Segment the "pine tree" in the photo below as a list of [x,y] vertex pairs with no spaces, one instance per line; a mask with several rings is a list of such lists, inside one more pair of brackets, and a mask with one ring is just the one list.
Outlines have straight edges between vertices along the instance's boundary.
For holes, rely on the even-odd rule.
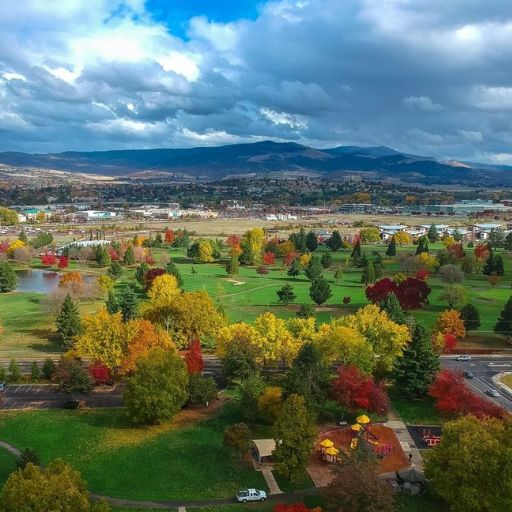
[[312,281],[310,287],[309,294],[312,300],[318,305],[325,303],[332,295],[331,289],[329,284],[323,276],[319,276],[319,277]]
[[133,246],[130,245],[127,249],[124,255],[123,259],[123,263],[128,266],[136,264],[135,263],[135,255],[134,251]]
[[135,273],[135,278],[137,282],[141,285],[144,285],[144,277],[145,273],[149,270],[149,266],[146,262],[142,262],[141,264],[137,266]]
[[390,319],[394,322],[398,324],[405,324],[405,315],[395,294],[391,292],[378,304],[381,310],[385,311]]
[[314,252],[318,247],[318,238],[316,234],[312,231],[309,231],[306,236],[305,243],[306,247],[310,252]]
[[318,258],[315,257],[310,260],[309,264],[304,271],[306,276],[311,281],[312,281],[322,276],[324,270]]
[[17,276],[11,265],[5,261],[0,263],[0,292],[8,292],[13,290],[16,288],[18,281]]
[[13,358],[10,362],[8,366],[7,380],[11,383],[17,382],[21,381],[22,376],[21,373],[19,366],[15,359]]
[[36,361],[33,361],[31,365],[31,382],[39,382],[40,378],[40,372],[38,364]]
[[351,258],[355,266],[359,266],[362,258],[362,253],[360,240],[357,240],[356,244],[354,245],[353,250],[351,254]]
[[333,260],[331,253],[325,252],[322,255],[320,262],[323,268],[325,269],[329,268],[332,264]]
[[425,252],[427,253],[429,252],[427,240],[427,237],[423,236],[419,239],[419,242],[416,251],[416,256]]
[[108,270],[107,269],[107,274],[111,279],[115,281],[116,280],[122,275],[123,271],[123,269],[121,265],[118,261],[112,261]]
[[396,243],[394,235],[391,239],[391,240],[387,247],[386,254],[387,256],[392,257],[396,256]]
[[114,314],[118,312],[119,312],[120,308],[119,309],[119,304],[115,295],[112,291],[109,291],[105,306],[109,314],[113,315]]
[[440,237],[439,238],[439,233],[435,224],[432,224],[429,229],[427,235],[428,240],[432,243],[438,242]]
[[297,275],[301,274],[300,273],[300,267],[299,263],[297,259],[294,259],[291,264],[287,272],[287,275],[291,276],[295,279]]
[[106,267],[110,265],[112,260],[111,259],[110,255],[106,249],[103,245],[97,245],[95,251],[95,255],[96,263],[101,267]]
[[82,325],[78,310],[69,293],[68,293],[62,304],[60,312],[56,320],[57,332],[58,330],[63,347],[68,348],[72,345],[75,336],[81,333],[82,329]]
[[239,262],[238,257],[234,256],[230,258],[226,264],[226,273],[231,277],[238,274],[239,272]]
[[496,276],[504,276],[504,268],[503,259],[501,255],[497,255],[491,250],[487,259],[486,260],[482,269],[482,274],[489,276],[495,275]]
[[406,347],[402,357],[398,359],[395,365],[395,380],[397,388],[406,396],[411,398],[424,396],[440,368],[439,357],[434,350],[429,333],[425,327],[420,323],[416,323],[412,330],[412,337],[410,342]]
[[293,302],[296,298],[296,296],[291,285],[287,284],[277,291],[278,301],[282,304],[287,305]]
[[469,303],[462,308],[461,313],[461,317],[464,322],[465,327],[467,331],[471,330],[475,330],[479,328],[481,324],[480,314],[477,308],[473,304]]
[[184,283],[183,284],[183,279],[180,272],[178,268],[172,259],[165,265],[165,270],[168,274],[172,275],[176,278],[179,288],[182,288]]
[[276,471],[289,480],[294,481],[302,474],[308,463],[314,446],[314,442],[316,435],[316,430],[315,423],[306,406],[304,397],[296,394],[292,394],[287,399],[283,405],[274,425],[274,439],[277,441],[274,456],[276,463]]
[[501,334],[510,338],[512,335],[512,295],[506,303],[494,328],[494,332]]
[[363,269],[362,277],[361,281],[367,285],[374,282],[375,280],[375,269],[372,261],[367,260]]
[[127,285],[122,292],[119,299],[119,308],[124,322],[131,320],[136,317],[137,313],[137,301],[136,296],[132,287]]
[[507,234],[507,235],[504,242],[504,247],[506,251],[512,251],[512,231]]
[[52,377],[55,370],[55,365],[54,361],[50,358],[47,358],[44,362],[42,368],[42,374],[45,379],[50,380]]
[[28,245],[29,241],[25,231],[23,230],[22,230],[19,235],[18,239],[24,243],[26,245]]
[[335,230],[330,237],[326,240],[325,245],[330,248],[333,252],[337,251],[342,247],[343,243],[341,236],[339,232],[340,231]]
[[338,282],[342,279],[343,273],[343,271],[340,265],[336,269],[334,276],[335,280]]

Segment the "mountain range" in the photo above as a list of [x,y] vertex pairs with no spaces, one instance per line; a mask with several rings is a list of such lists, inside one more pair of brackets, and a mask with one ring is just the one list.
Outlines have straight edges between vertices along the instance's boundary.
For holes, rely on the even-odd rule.
[[430,157],[403,153],[384,146],[371,147],[343,146],[327,149],[318,149],[295,143],[281,143],[270,141],[252,143],[184,149],[151,149],[33,154],[14,152],[0,152],[0,164],[16,168],[47,169],[120,177],[150,176],[157,173],[171,173],[202,179],[220,179],[235,175],[282,172],[291,173],[312,173],[334,179],[353,174],[368,178],[384,180],[393,179],[405,183],[430,185],[441,184],[483,186],[512,186],[512,167],[454,161],[439,161]]

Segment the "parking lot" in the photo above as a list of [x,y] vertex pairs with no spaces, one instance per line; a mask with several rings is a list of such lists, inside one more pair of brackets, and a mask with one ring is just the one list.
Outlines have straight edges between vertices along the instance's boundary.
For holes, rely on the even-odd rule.
[[[0,409],[33,409],[60,408],[70,399],[69,395],[58,391],[55,385],[47,384],[33,384],[19,385],[7,385],[4,391],[0,393]],[[122,390],[118,387],[113,387],[96,390],[87,396],[83,395],[77,395],[77,399],[82,400],[85,406],[94,407],[122,407]]]
[[[470,372],[474,375],[474,379],[466,379],[466,384],[475,392],[479,394],[512,412],[512,395],[498,388],[492,380],[492,377],[503,372],[512,372],[512,357],[503,357],[473,356],[471,360],[462,362],[456,360],[456,356],[448,356],[441,359],[443,368],[447,368],[454,371],[463,372]],[[501,396],[499,397],[492,397],[487,393],[491,389],[497,389]]]

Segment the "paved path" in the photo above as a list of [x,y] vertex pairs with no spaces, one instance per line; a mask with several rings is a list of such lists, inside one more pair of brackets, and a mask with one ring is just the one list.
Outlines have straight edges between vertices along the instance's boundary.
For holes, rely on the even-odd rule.
[[264,476],[266,482],[269,489],[269,495],[283,494],[276,481],[271,469],[267,468],[261,470],[263,476]]
[[[91,494],[91,498],[96,501],[104,500],[115,506],[120,506],[128,508],[151,509],[167,509],[171,508],[175,509],[200,508],[216,506],[234,504],[233,498],[212,499],[189,501],[168,500],[146,501],[142,501],[110,497],[95,494]],[[269,500],[280,501],[294,501],[298,498],[319,493],[316,489],[310,489],[303,491],[298,491],[283,493],[280,490],[271,472],[271,476],[275,483],[275,492],[272,494],[272,489],[269,484],[270,493]],[[20,458],[21,452],[16,447],[6,442],[0,440],[0,449],[4,449],[15,456]]]
[[390,410],[388,414],[388,421],[384,425],[392,429],[397,437],[403,449],[407,456],[411,453],[412,455],[412,465],[418,470],[423,472],[423,460],[420,452],[417,448],[404,423],[394,410]]

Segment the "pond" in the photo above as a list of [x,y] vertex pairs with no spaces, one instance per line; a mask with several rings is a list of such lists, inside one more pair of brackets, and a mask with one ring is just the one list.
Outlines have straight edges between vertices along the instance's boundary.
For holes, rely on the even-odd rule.
[[[17,291],[26,292],[34,292],[47,294],[53,292],[58,286],[61,273],[43,269],[29,269],[25,270],[20,270],[16,271],[18,282]],[[84,282],[88,282],[95,277],[91,275],[83,275]]]

